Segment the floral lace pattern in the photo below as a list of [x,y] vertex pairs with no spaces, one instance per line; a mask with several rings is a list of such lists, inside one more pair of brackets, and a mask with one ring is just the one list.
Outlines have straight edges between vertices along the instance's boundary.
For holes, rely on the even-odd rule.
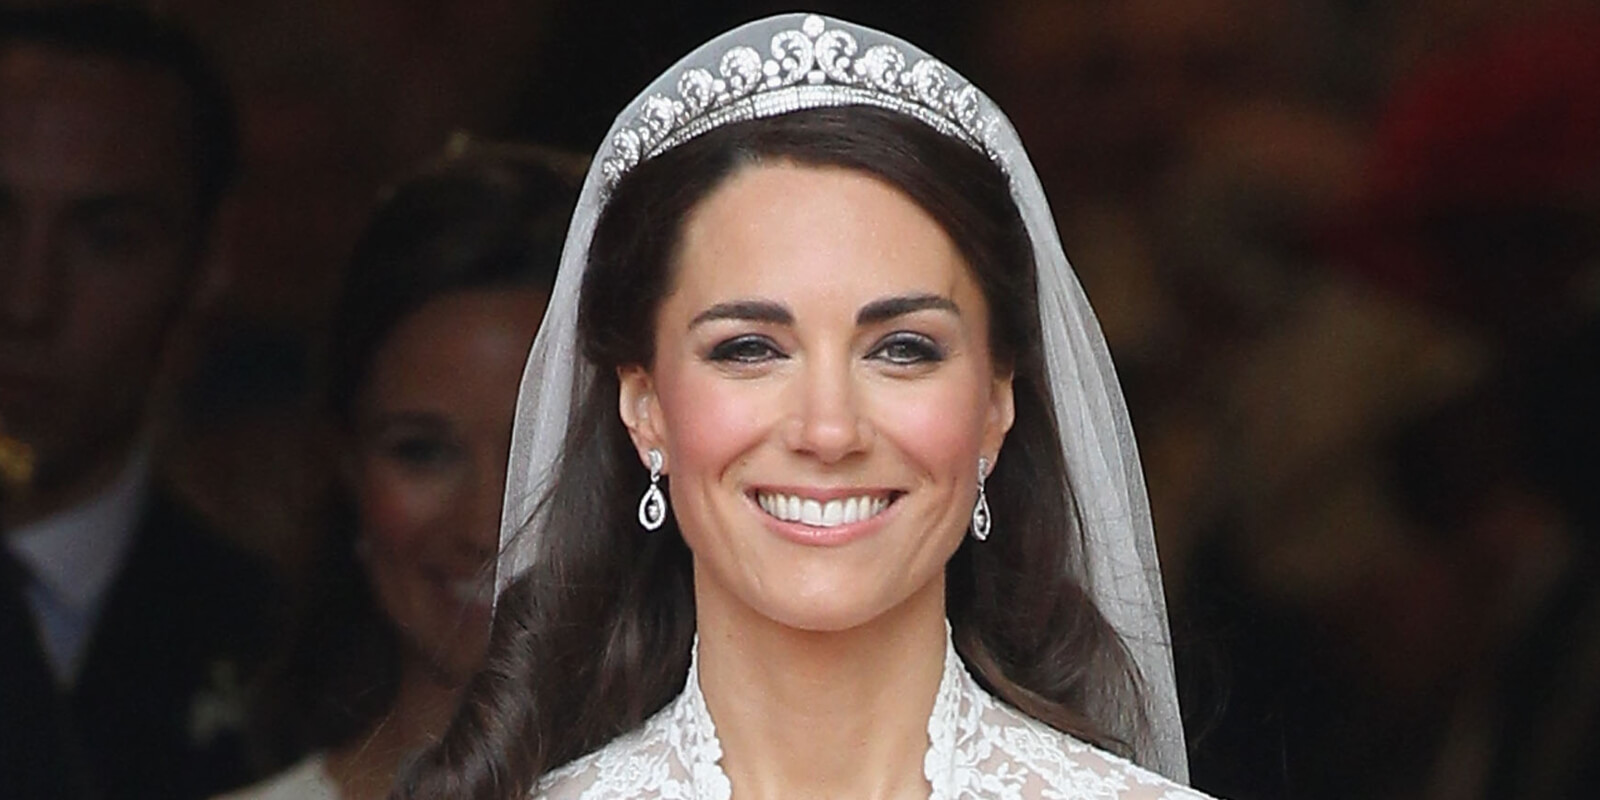
[[[924,759],[924,776],[931,787],[930,800],[1204,800],[1206,796],[1053,729],[1002,703],[976,683],[947,639],[943,676],[928,724],[929,749]],[[533,796],[547,800],[731,800],[732,785],[721,767],[722,748],[699,685],[696,652],[682,693],[641,727],[600,749],[544,776]]]

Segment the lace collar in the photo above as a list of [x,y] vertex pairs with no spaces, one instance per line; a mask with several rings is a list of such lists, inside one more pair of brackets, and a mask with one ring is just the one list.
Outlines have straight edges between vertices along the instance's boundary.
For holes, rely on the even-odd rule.
[[[931,788],[930,800],[1069,798],[1103,798],[1107,800],[1194,800],[1205,796],[1033,720],[989,694],[967,672],[947,634],[942,678],[927,727],[929,746],[922,769]],[[732,786],[721,765],[723,750],[698,680],[698,641],[684,688],[680,695],[638,729],[542,778],[534,796],[551,800],[627,800],[672,797],[678,800],[732,800]]]

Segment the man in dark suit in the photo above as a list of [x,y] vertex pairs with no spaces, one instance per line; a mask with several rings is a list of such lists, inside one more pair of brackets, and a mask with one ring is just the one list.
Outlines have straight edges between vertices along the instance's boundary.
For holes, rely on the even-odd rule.
[[158,485],[150,451],[150,397],[176,329],[206,284],[206,258],[219,208],[236,167],[236,138],[229,100],[197,47],[186,36],[136,11],[104,7],[0,11],[0,426],[28,461],[0,489],[0,798],[201,798],[254,778],[245,738],[244,684],[264,653],[274,601],[266,571],[210,534]]

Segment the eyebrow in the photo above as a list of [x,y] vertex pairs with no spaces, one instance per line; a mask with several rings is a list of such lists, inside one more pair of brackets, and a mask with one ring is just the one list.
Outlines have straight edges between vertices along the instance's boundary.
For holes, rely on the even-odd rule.
[[897,317],[923,310],[942,310],[960,316],[959,308],[951,299],[937,294],[923,293],[885,298],[868,303],[857,313],[857,326],[863,326],[880,323]]
[[716,320],[737,320],[789,325],[794,323],[793,314],[784,306],[770,301],[754,300],[740,300],[715,304],[692,319],[689,325],[691,329],[701,324]]
[[402,408],[398,410],[379,410],[368,419],[363,426],[365,434],[371,435],[394,428],[417,428],[433,430],[448,430],[451,426],[445,415],[437,411]]
[[[870,302],[861,308],[857,315],[856,322],[858,326],[877,324],[901,316],[923,310],[943,310],[960,316],[959,308],[950,298],[930,293],[923,293],[884,298]],[[794,316],[787,308],[775,302],[760,300],[739,300],[716,304],[695,316],[689,324],[690,328],[715,320],[740,320],[785,325],[794,325]]]

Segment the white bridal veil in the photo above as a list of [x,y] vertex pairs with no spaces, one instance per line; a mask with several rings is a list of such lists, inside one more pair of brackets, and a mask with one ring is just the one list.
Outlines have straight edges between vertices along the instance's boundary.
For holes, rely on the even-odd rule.
[[660,76],[619,114],[591,165],[572,221],[548,311],[531,351],[518,401],[501,530],[496,592],[531,563],[544,520],[535,512],[554,474],[574,401],[593,378],[594,367],[581,359],[576,338],[579,287],[596,221],[614,182],[637,163],[722,124],[809,108],[866,104],[905,113],[986,153],[1009,177],[1012,195],[1029,230],[1038,267],[1039,303],[1046,359],[1063,450],[1084,522],[1085,556],[1078,578],[1128,645],[1146,685],[1152,737],[1137,742],[1137,762],[1179,781],[1187,780],[1187,765],[1176,696],[1164,598],[1145,486],[1131,426],[1109,353],[1097,321],[1065,255],[1040,182],[1013,127],[995,104],[958,74],[909,43],[875,30],[817,15],[791,14],[750,22],[702,45]]

